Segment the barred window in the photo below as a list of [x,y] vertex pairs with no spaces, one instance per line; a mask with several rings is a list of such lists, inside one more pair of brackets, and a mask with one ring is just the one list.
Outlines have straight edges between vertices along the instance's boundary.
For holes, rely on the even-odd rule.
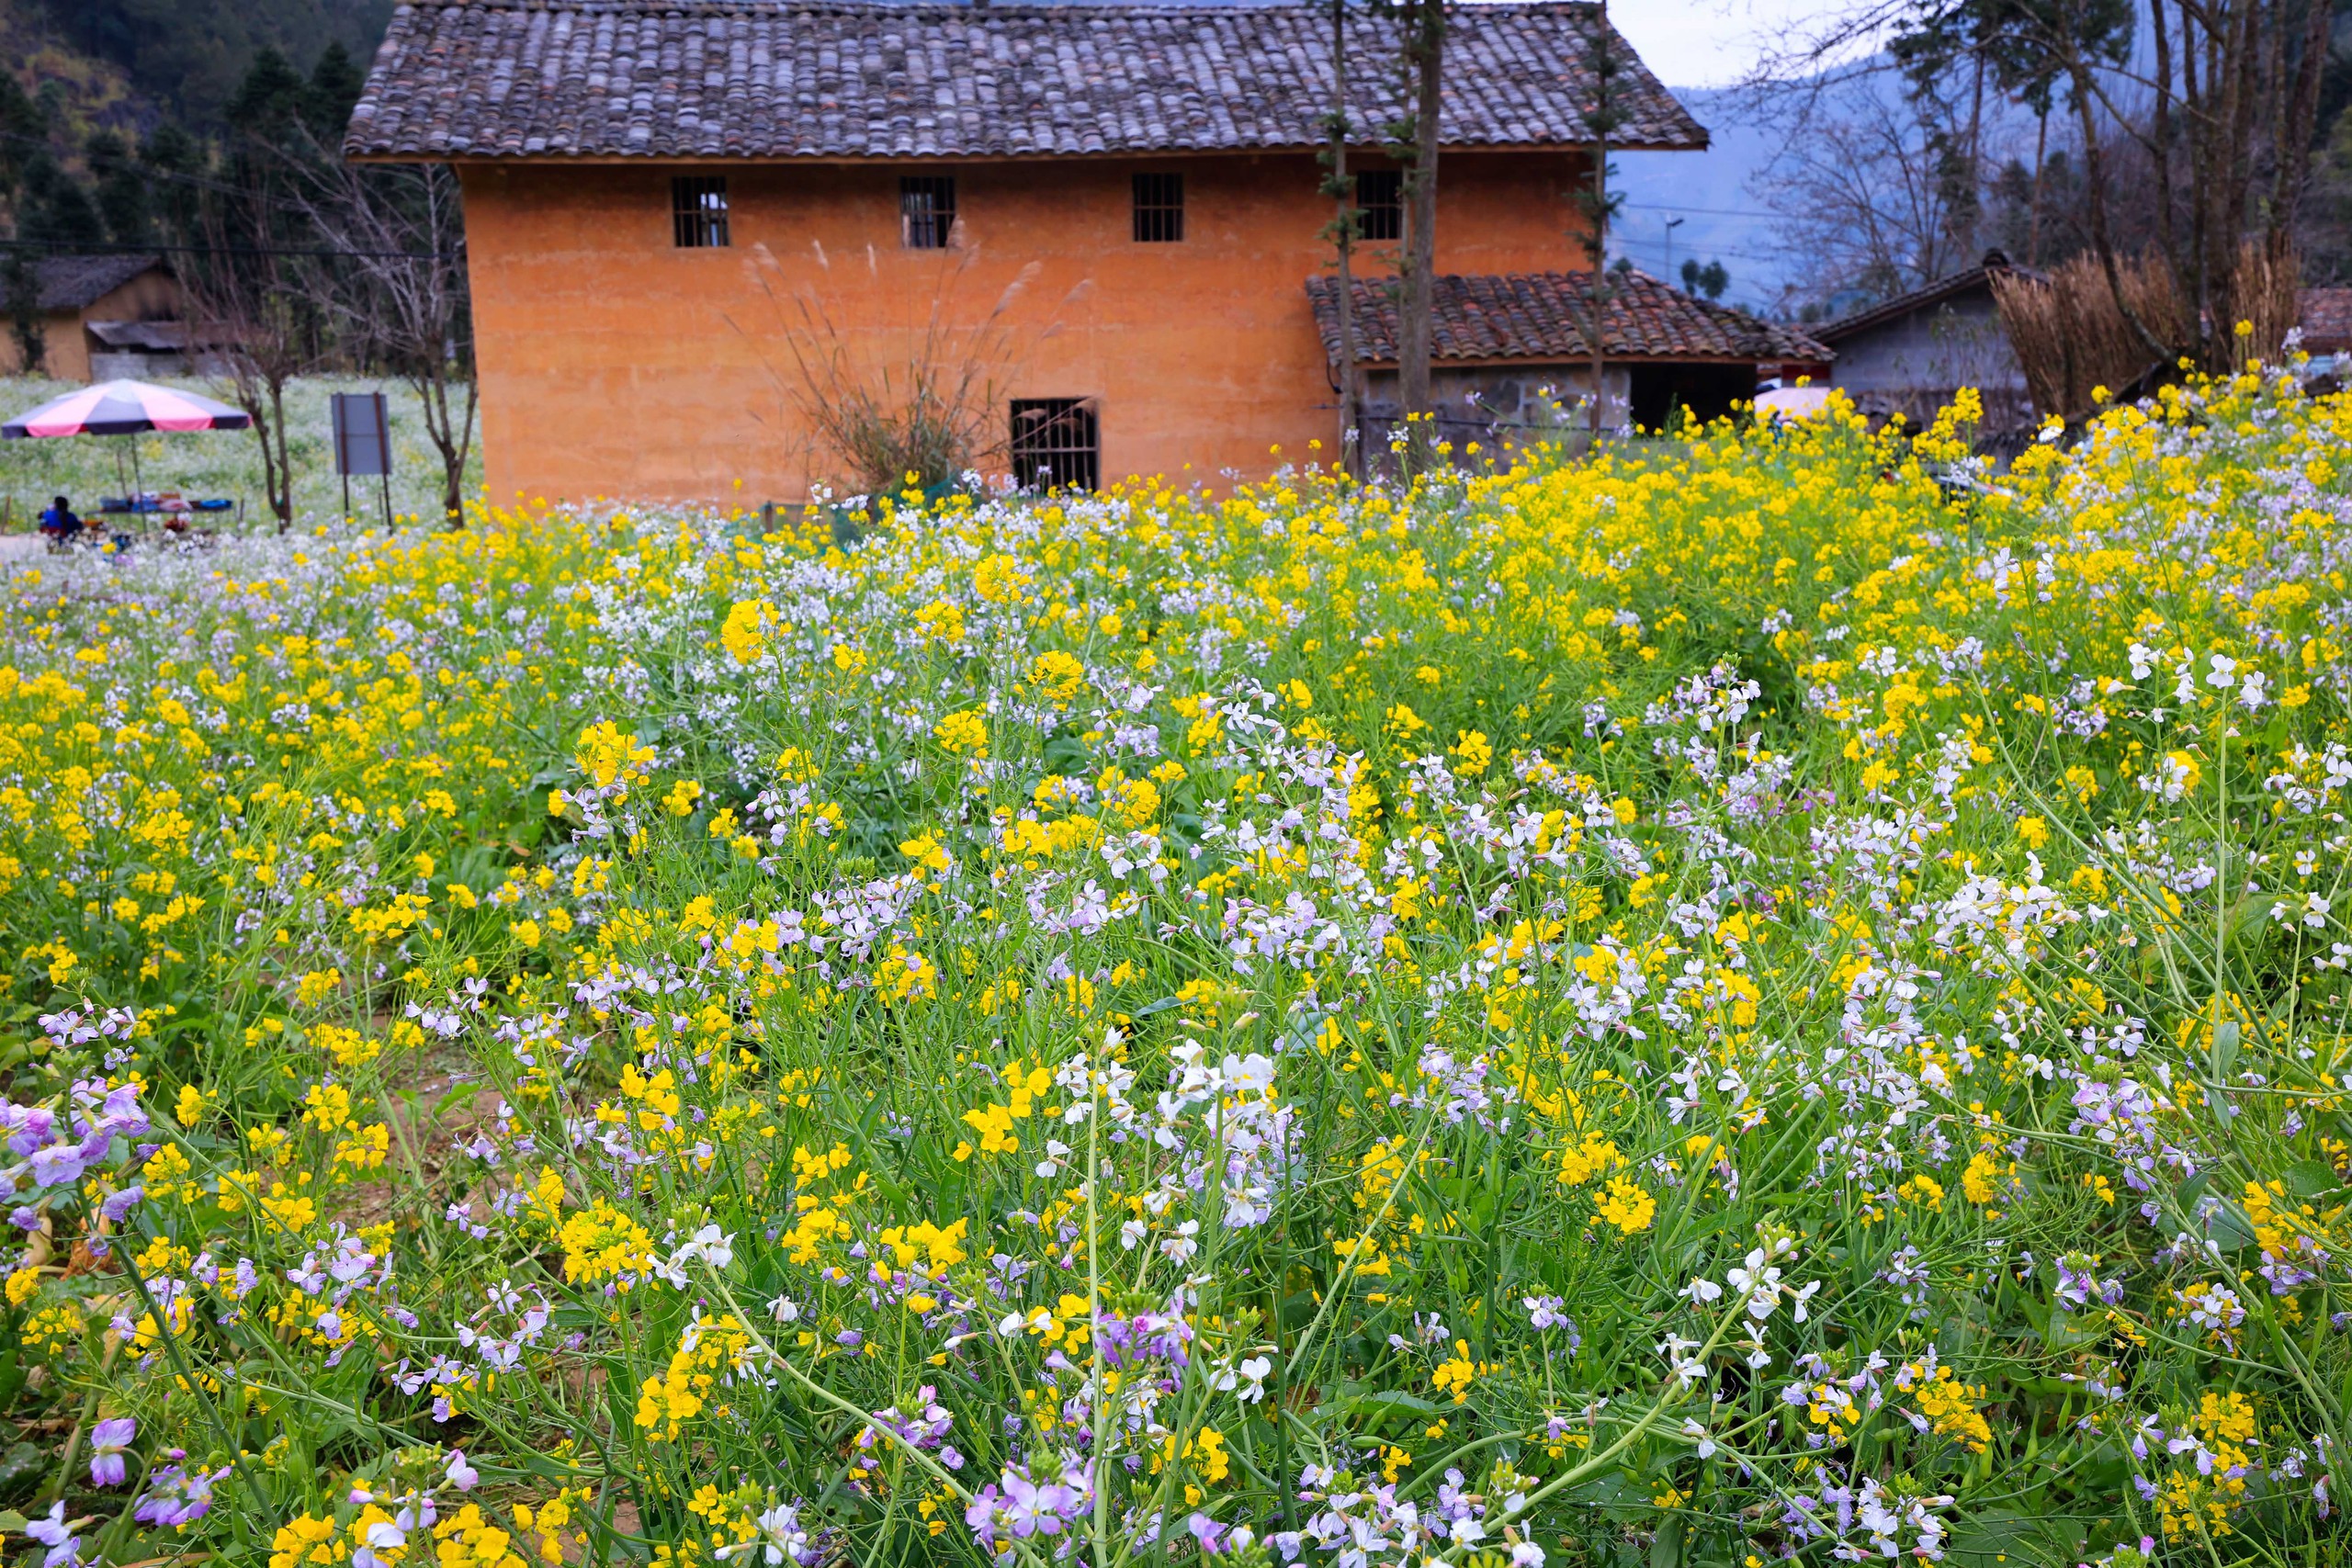
[[1367,171],[1354,176],[1360,232],[1363,239],[1381,241],[1400,241],[1403,231],[1403,200],[1401,170]]
[[1100,481],[1099,429],[1095,408],[1090,400],[1062,398],[1012,400],[1011,409],[1011,454],[1015,481],[1033,490],[1061,489],[1095,490]]
[[728,190],[725,176],[680,176],[673,179],[673,244],[678,248],[717,248],[729,246]]
[[1136,174],[1133,180],[1134,199],[1133,237],[1136,243],[1177,243],[1184,238],[1183,179],[1182,174]]
[[900,182],[902,243],[906,248],[942,249],[949,247],[956,215],[955,182],[953,176],[906,176]]

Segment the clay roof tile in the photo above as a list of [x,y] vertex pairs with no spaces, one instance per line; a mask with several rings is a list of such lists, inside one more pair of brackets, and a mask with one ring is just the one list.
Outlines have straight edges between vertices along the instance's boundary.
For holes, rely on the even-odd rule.
[[[1578,361],[1589,357],[1590,275],[1589,271],[1442,276],[1433,279],[1432,356],[1441,361]],[[1793,326],[1766,321],[1745,312],[1691,296],[1638,271],[1611,274],[1604,309],[1604,355],[1611,360],[1721,360],[1826,363],[1834,356],[1826,346]],[[1397,311],[1387,280],[1357,278],[1351,292],[1358,361],[1366,364],[1392,364],[1396,357]],[[1340,358],[1337,279],[1319,276],[1306,285],[1328,358]]]
[[[351,155],[392,158],[645,156],[979,157],[1303,148],[1320,144],[1331,74],[1329,10],[1317,4],[884,4],[849,0],[409,0],[398,6],[345,136]],[[1453,11],[1443,123],[1447,146],[1572,146],[1590,143],[1591,42],[1602,13],[1588,0],[1469,0]],[[1617,78],[1618,146],[1699,149],[1707,134],[1611,31],[1625,69]],[[1367,18],[1352,23],[1351,119],[1371,128],[1400,118],[1396,73],[1364,67],[1394,53],[1393,24]]]

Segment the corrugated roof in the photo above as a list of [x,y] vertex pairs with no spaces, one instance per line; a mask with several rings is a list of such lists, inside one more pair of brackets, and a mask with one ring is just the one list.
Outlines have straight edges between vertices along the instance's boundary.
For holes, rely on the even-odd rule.
[[125,351],[167,353],[183,352],[192,344],[188,323],[177,321],[91,321],[85,323],[87,331],[108,348]]
[[[1320,5],[820,5],[741,0],[413,0],[397,7],[350,124],[345,149],[353,156],[425,159],[634,157],[668,159],[1017,157],[1301,148],[1320,144],[1332,73],[1329,11]],[[1600,10],[1579,0],[1463,3],[1453,12],[1446,55],[1444,144],[1456,147],[1585,146],[1595,93],[1589,57]],[[1616,145],[1701,149],[1707,135],[1611,29],[1624,69],[1615,79]],[[1400,114],[1393,25],[1358,18],[1351,26],[1352,119],[1369,136]]]
[[[1442,361],[1522,360],[1571,361],[1590,356],[1591,349],[1584,326],[1591,310],[1589,271],[1477,276],[1442,276],[1433,279],[1433,357]],[[1759,320],[1737,310],[1695,298],[1638,271],[1611,274],[1604,310],[1605,357],[1611,359],[1827,362],[1830,349],[1797,329]],[[1358,360],[1366,364],[1392,364],[1396,356],[1397,310],[1387,279],[1358,279],[1352,289]],[[1320,276],[1306,283],[1328,359],[1340,358],[1337,279]]]
[[58,256],[40,259],[35,265],[39,308],[44,311],[80,310],[148,270],[164,265],[158,255],[111,255]]

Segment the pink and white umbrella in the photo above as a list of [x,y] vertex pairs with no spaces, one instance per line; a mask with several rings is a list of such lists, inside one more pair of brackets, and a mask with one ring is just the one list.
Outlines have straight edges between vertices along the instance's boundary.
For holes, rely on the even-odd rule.
[[195,394],[122,378],[62,395],[0,426],[0,437],[12,438],[131,434],[152,431],[171,433],[248,428],[249,416],[226,405]]

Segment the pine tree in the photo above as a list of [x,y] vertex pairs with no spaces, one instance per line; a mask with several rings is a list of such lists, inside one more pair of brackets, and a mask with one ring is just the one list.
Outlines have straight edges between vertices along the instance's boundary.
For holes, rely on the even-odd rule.
[[329,43],[316,61],[303,96],[303,116],[313,135],[329,149],[338,145],[365,85],[364,73],[340,40]]
[[124,136],[109,130],[93,133],[86,145],[86,161],[95,179],[95,202],[108,240],[118,246],[136,246],[153,242],[148,199],[148,181]]

